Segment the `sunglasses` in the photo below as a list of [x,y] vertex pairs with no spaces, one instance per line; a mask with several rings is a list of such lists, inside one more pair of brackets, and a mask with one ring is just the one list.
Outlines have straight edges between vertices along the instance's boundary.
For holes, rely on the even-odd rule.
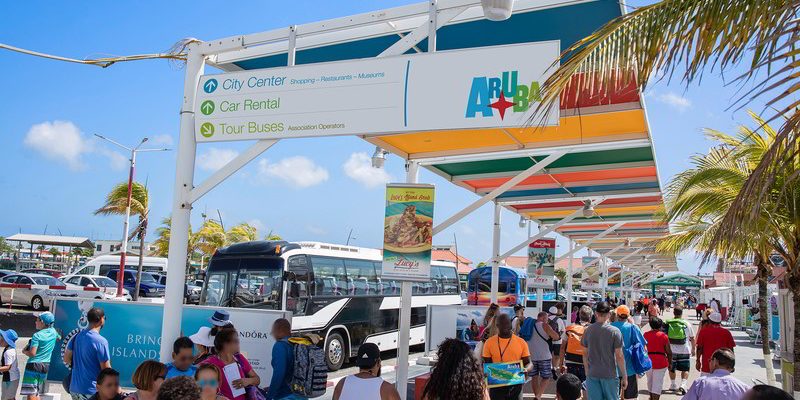
[[214,387],[218,386],[218,380],[214,379],[208,379],[210,380],[203,379],[197,381],[198,386],[203,387]]

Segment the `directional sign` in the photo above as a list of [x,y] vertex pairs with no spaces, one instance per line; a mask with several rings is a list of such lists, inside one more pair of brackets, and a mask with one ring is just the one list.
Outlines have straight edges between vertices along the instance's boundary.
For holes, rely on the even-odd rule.
[[[457,129],[512,128],[525,126],[540,99],[539,87],[551,71],[550,67],[559,55],[560,47],[558,41],[551,41],[389,57],[313,64],[203,76],[199,82],[195,114],[196,141],[225,141],[344,135],[378,135],[407,132]],[[546,124],[558,124],[558,110],[555,104],[546,117]]]

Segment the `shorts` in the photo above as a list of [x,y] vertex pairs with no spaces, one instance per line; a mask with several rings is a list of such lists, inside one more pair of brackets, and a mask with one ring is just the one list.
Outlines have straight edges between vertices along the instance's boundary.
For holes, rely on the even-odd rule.
[[669,371],[674,373],[675,371],[688,372],[690,371],[690,355],[686,354],[673,354],[673,361],[669,369]]
[[490,400],[515,400],[519,399],[523,389],[523,385],[514,385],[510,386],[506,386],[493,388],[489,388],[489,394]]
[[559,356],[560,355],[561,343],[552,343],[550,346],[551,353],[555,356]]
[[17,392],[19,387],[20,381],[19,379],[12,381],[2,382],[0,393],[0,399],[5,400],[15,400]]
[[587,377],[585,384],[588,396],[588,400],[618,400],[620,397],[620,382],[618,378],[606,379]]
[[646,372],[648,393],[655,395],[660,395],[662,392],[664,379],[667,368],[662,368],[660,369],[652,369]]
[[623,393],[623,399],[638,399],[638,376],[635,374],[620,379],[627,379],[627,386]]
[[71,393],[70,392],[71,399],[74,400],[89,400],[89,399],[92,395],[83,394]]
[[540,360],[532,361],[532,369],[528,376],[540,376],[544,379],[553,379],[552,368],[552,363],[550,358],[545,360]]
[[20,395],[35,396],[46,393],[45,386],[47,376],[49,369],[49,363],[28,362],[26,365],[22,380]]
[[582,364],[570,363],[566,363],[566,368],[568,373],[572,374],[579,378],[580,382],[585,382],[586,378],[584,366]]

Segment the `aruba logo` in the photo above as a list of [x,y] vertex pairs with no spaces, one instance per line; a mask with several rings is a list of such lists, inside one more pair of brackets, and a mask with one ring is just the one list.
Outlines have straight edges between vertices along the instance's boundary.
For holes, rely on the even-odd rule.
[[532,102],[541,100],[540,93],[540,86],[538,81],[532,81],[530,85],[518,84],[518,71],[503,71],[500,77],[473,77],[465,114],[465,118],[474,118],[479,114],[483,117],[492,117],[497,109],[502,121],[508,108],[512,108],[512,112],[524,112],[528,110]]

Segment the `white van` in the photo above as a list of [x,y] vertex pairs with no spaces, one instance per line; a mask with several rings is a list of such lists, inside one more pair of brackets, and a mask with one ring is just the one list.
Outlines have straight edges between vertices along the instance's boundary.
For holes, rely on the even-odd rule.
[[[85,265],[76,269],[69,275],[92,275],[107,276],[108,272],[112,270],[118,270],[120,265],[120,255],[102,255],[88,261]],[[159,257],[144,257],[143,262],[143,271],[161,274],[167,273],[167,258]],[[139,256],[127,256],[125,269],[138,269]]]

